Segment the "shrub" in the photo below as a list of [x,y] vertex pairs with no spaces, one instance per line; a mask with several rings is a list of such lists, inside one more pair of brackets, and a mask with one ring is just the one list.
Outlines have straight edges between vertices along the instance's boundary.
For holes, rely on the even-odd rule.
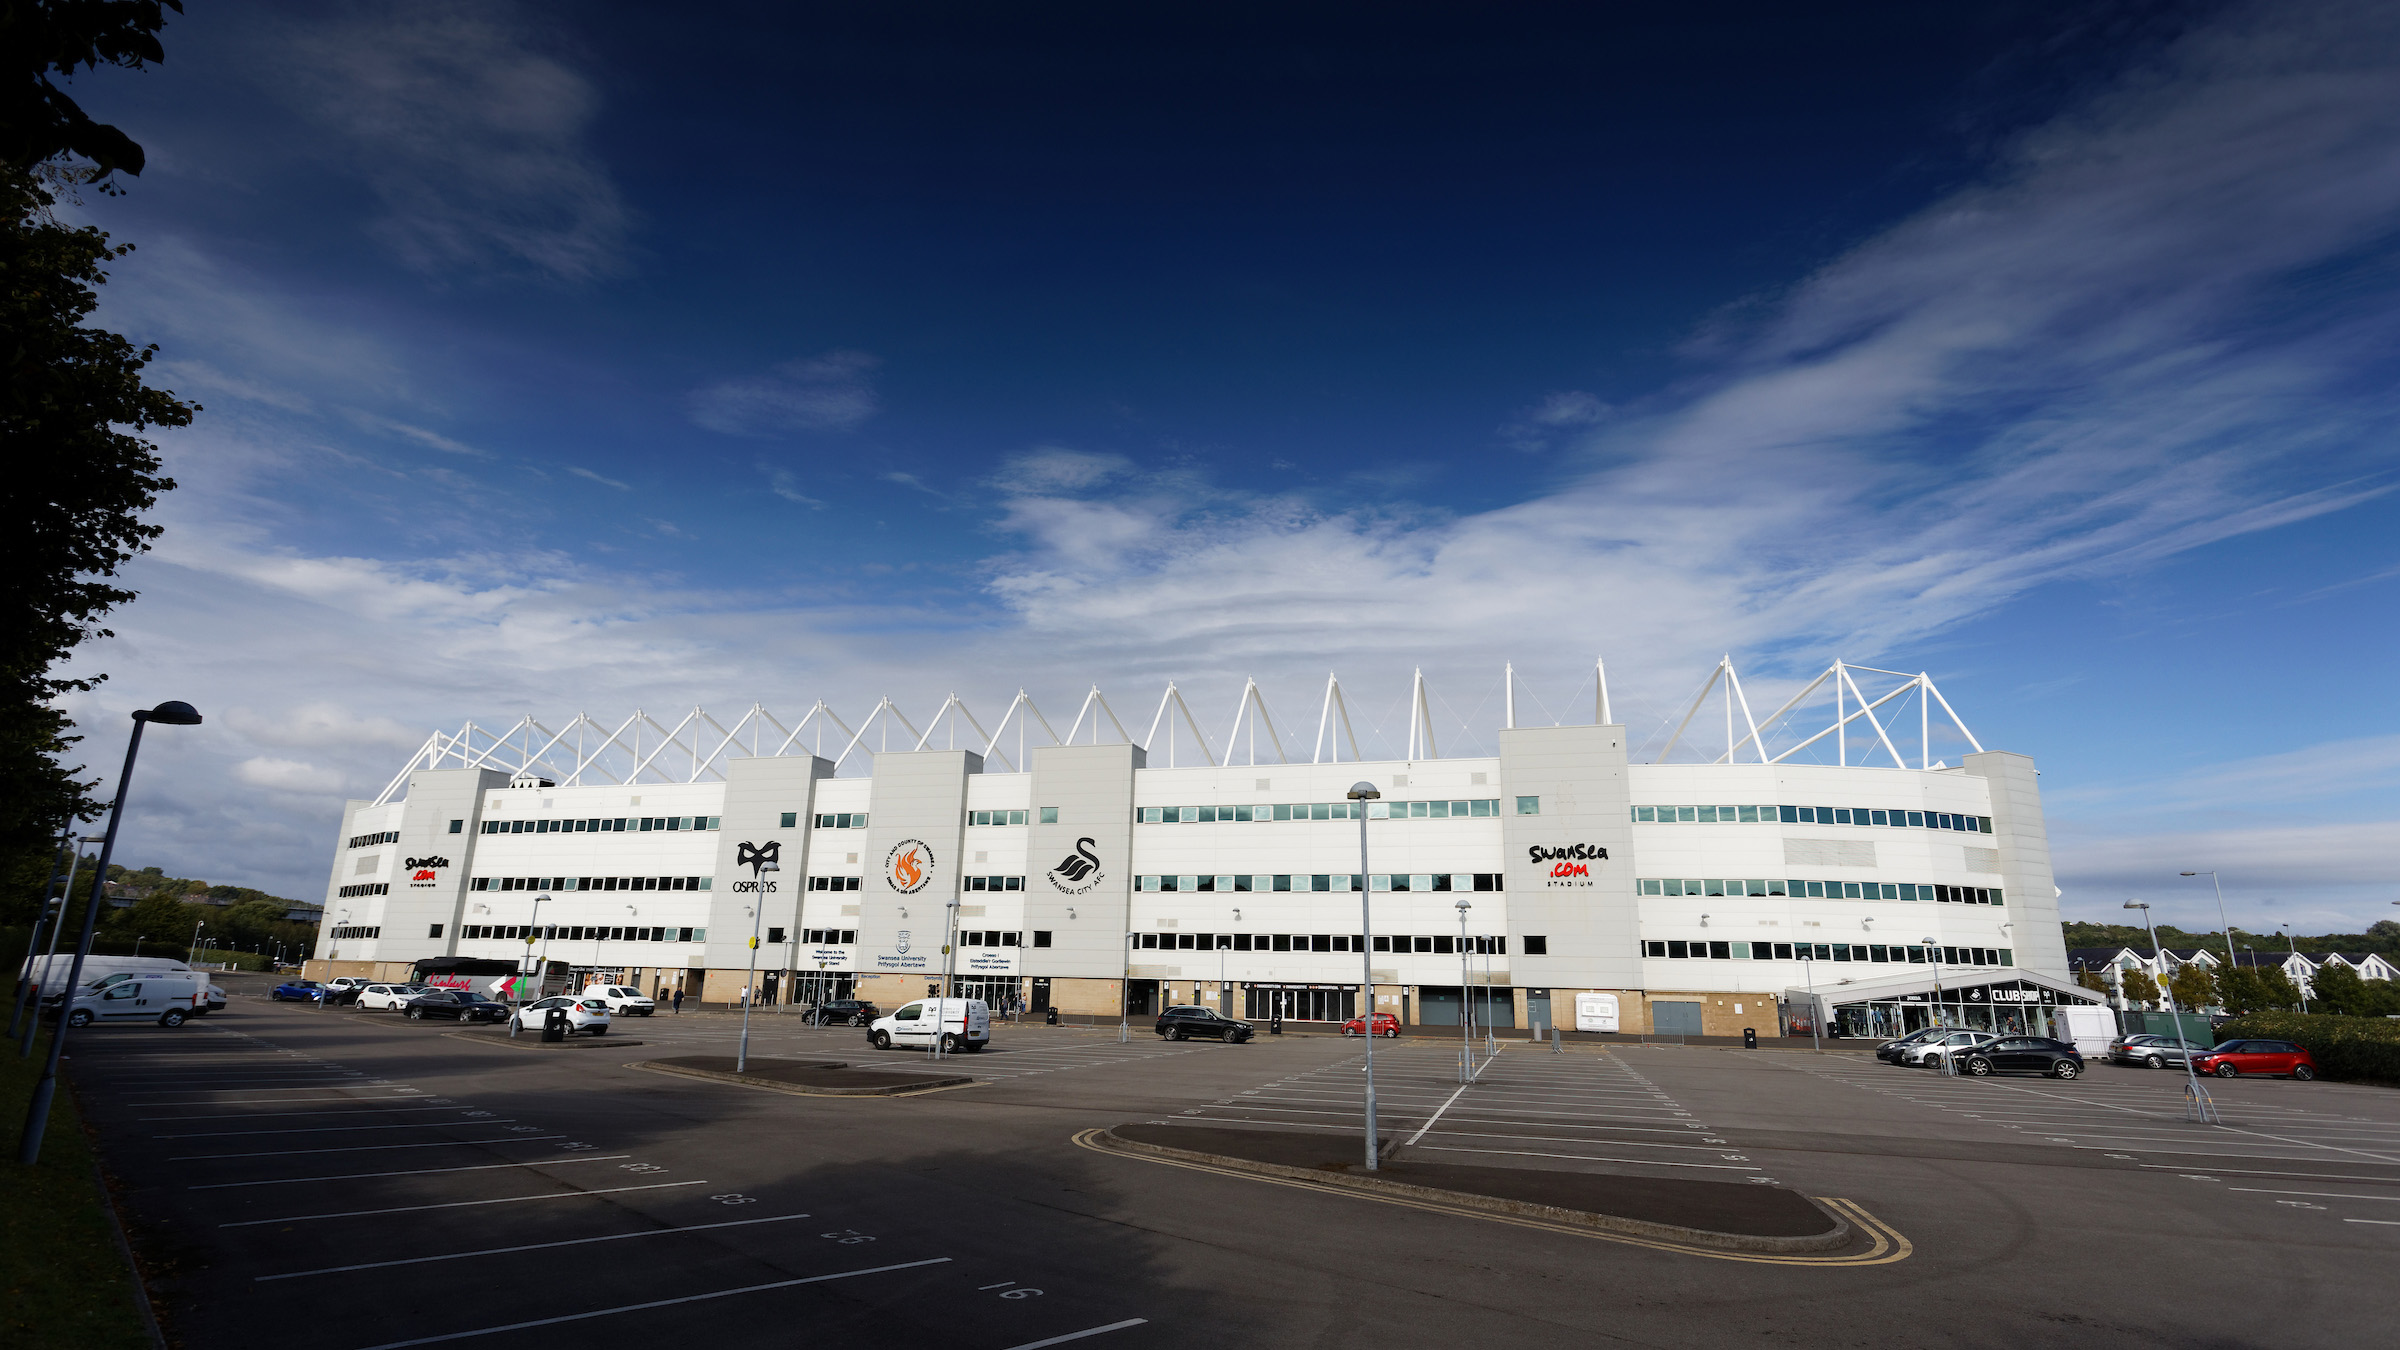
[[2320,1073],[2327,1078],[2373,1080],[2400,1085],[2400,1020],[2277,1012],[2250,1014],[2227,1021],[2219,1030],[2220,1041],[2253,1037],[2287,1040],[2305,1047],[2315,1060]]

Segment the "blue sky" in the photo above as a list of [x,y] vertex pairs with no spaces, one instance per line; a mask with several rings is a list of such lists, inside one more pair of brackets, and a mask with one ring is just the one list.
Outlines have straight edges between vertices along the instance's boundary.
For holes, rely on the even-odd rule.
[[1982,741],[2041,761],[2069,915],[2113,919],[2131,894],[2194,926],[2215,908],[2178,870],[2220,867],[2238,923],[2354,929],[2392,912],[2400,742],[2388,698],[2400,564],[2392,441],[2400,213],[2400,25],[2371,3],[1440,7],[726,6],[663,28],[655,6],[206,5],[169,27],[165,67],[85,77],[76,95],[150,148],[145,177],[81,213],[135,244],[103,316],[161,350],[160,379],[209,411],[164,443],[181,487],[160,510],[170,534],[131,574],[144,593],[87,661],[114,678],[76,708],[104,759],[127,707],[179,695],[213,714],[207,729],[158,747],[127,850],[189,872],[314,894],[343,796],[372,794],[432,727],[766,703],[788,722],[821,697],[854,722],[887,693],[920,721],[955,690],[989,722],[1021,686],[1060,717],[1096,682],[1131,722],[1175,679],[1218,735],[1247,676],[1304,738],[1329,669],[1394,747],[1411,669],[1433,681],[1444,748],[1489,745],[1504,660],[1542,707],[1572,719],[1595,654],[1639,743],[1729,654],[1770,706],[1835,658],[1932,674]]

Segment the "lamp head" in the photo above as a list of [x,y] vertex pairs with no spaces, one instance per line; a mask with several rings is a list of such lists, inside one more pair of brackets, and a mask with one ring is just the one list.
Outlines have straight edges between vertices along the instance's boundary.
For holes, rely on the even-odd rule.
[[755,863],[756,870],[761,873],[780,870],[779,863],[772,859],[766,859]]
[[172,700],[162,703],[151,709],[137,711],[132,714],[133,720],[179,726],[198,725],[203,722],[202,715],[187,702]]
[[2123,904],[2122,908],[2130,910],[2138,909],[2141,910],[2146,910],[2151,907],[2147,903],[2136,900],[2129,900]]
[[1361,781],[1356,783],[1348,790],[1347,797],[1352,800],[1379,800],[1382,794],[1371,782]]
[[1464,898],[1462,898],[1455,902],[1455,907],[1463,917],[1468,910],[1471,909],[1471,902]]
[[2199,872],[2189,871],[2185,871],[2178,874],[2182,876],[2189,877],[2199,875]]

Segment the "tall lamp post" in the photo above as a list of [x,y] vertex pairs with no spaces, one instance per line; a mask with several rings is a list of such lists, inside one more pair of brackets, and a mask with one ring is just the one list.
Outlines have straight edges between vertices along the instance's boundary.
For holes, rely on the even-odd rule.
[[1360,866],[1362,969],[1361,999],[1365,1030],[1364,1150],[1366,1171],[1379,1171],[1379,1146],[1374,1075],[1374,991],[1372,957],[1371,887],[1368,856],[1367,803],[1381,799],[1380,791],[1369,781],[1355,782],[1347,794],[1359,824]]
[[[765,887],[762,883],[751,907],[755,930],[748,941],[749,951],[748,981],[743,999],[743,1017],[737,1059],[737,1074],[745,1071],[751,1006],[755,1001],[760,926],[763,921]],[[779,872],[779,862],[771,857],[753,862],[756,878],[763,882],[769,874]]]
[[1821,1004],[1814,992],[1813,981],[1813,943],[1795,945],[1795,950],[1800,956],[1804,969],[1804,980],[1810,999],[1808,1015],[1812,1039],[1812,1051],[1821,1052],[1820,1024],[1821,1020]]
[[1471,902],[1462,897],[1454,903],[1459,921],[1459,936],[1458,940],[1461,968],[1461,997],[1459,1006],[1462,1041],[1459,1073],[1462,1084],[1472,1078],[1471,1016],[1469,999],[1470,969],[1466,928]]
[[[59,873],[54,862],[51,876],[45,887],[44,905],[28,943],[27,956],[9,1034],[14,1039],[23,1028],[20,1057],[28,1057],[35,1027],[39,1024],[38,1006],[41,982],[32,976],[35,953],[40,944],[42,922],[49,923],[49,952],[42,965],[43,979],[49,976],[73,891],[74,876],[81,857],[80,844],[70,829],[62,836],[61,845],[67,856],[67,872]],[[33,1014],[29,1020],[26,1015],[29,1005]]]
[[[2291,957],[2296,960],[2296,944],[2287,922],[2277,925],[2287,938],[2287,948]],[[2308,1010],[2308,1002],[2305,987],[2295,982],[2296,988],[2300,989],[2301,1007],[2302,1014],[2306,1014]]]
[[65,996],[44,1067],[32,1091],[20,1147],[20,1163],[30,1166],[37,1162],[56,1086],[56,1078],[70,1027],[74,990],[79,986],[84,962],[92,944],[98,909],[102,903],[106,875],[122,819],[122,814],[143,731],[149,722],[178,726],[201,725],[202,717],[190,704],[180,701],[166,701],[151,709],[132,712],[135,722],[99,856],[77,946],[64,990]]
[[194,934],[187,952],[187,960],[196,957],[199,947],[200,932],[207,926],[205,921],[196,921]]
[[2185,877],[2193,877],[2199,875],[2208,875],[2212,880],[2220,910],[2220,918],[2225,938],[2229,961],[2233,960],[2233,945],[2229,920],[2226,916],[2221,884],[2218,873],[2212,869],[2206,872],[2186,871],[2179,873]]
[[[2146,928],[2152,938],[2153,952],[2160,951],[2149,904],[2138,900],[2128,900],[2122,908],[2141,911]],[[2179,1039],[2181,1039],[2181,1023],[2170,988],[2163,980],[2158,986],[2160,997],[2170,1015],[2175,1017]],[[2200,1098],[2200,1088],[2191,1055],[2189,1051],[2182,1057],[2196,1101]]]

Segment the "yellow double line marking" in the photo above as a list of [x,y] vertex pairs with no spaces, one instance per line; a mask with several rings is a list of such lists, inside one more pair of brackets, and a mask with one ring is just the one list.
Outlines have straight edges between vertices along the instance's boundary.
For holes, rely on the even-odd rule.
[[1786,1255],[1732,1251],[1670,1240],[1609,1231],[1359,1189],[1322,1185],[1198,1162],[1118,1150],[1097,1142],[1105,1130],[1089,1129],[1072,1136],[1074,1144],[1096,1152],[1202,1172],[1456,1216],[1678,1254],[1749,1263],[1806,1267],[1854,1267],[1892,1264],[1913,1256],[1913,1243],[1849,1199],[1814,1197],[1836,1211],[1870,1240],[1866,1251],[1845,1255]]

